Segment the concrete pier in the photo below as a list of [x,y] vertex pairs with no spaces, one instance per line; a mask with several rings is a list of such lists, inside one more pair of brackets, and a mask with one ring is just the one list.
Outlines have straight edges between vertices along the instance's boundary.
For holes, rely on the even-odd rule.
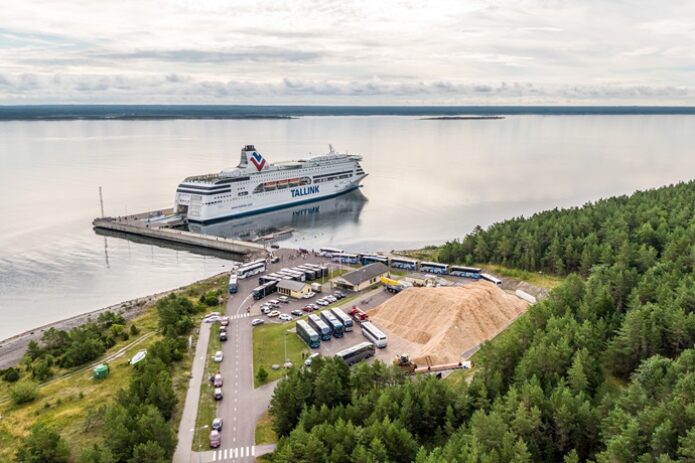
[[164,210],[132,216],[96,218],[93,222],[94,228],[115,231],[175,243],[243,255],[254,253],[261,253],[265,251],[265,246],[261,244],[245,241],[200,234],[171,228],[182,223],[174,216],[166,214],[171,211]]

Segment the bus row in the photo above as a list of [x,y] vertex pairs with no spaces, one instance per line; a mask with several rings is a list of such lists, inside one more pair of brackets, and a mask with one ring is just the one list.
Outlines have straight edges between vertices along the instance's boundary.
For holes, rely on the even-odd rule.
[[365,265],[377,262],[380,262],[389,267],[399,269],[411,271],[418,271],[426,273],[444,275],[449,275],[474,279],[484,279],[498,285],[502,283],[500,279],[486,273],[483,273],[481,268],[446,264],[444,263],[420,261],[413,259],[398,257],[391,257],[374,254],[356,254],[346,253],[342,250],[335,248],[320,248],[320,255],[330,257],[332,261],[345,264],[358,264]]
[[339,338],[343,337],[344,333],[353,331],[354,321],[340,308],[334,308],[321,311],[320,315],[314,314],[310,314],[306,320],[299,320],[296,325],[297,334],[312,348],[318,348],[320,345],[320,341],[330,341],[332,337]]
[[323,265],[317,265],[308,263],[291,268],[285,268],[268,275],[261,276],[259,279],[259,284],[263,284],[273,280],[279,281],[284,279],[288,281],[288,279],[302,282],[311,281],[328,276],[329,270],[327,266]]

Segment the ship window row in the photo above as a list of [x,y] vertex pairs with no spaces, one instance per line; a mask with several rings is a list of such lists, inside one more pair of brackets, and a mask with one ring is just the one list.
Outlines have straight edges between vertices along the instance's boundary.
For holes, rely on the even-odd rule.
[[259,193],[284,189],[288,188],[301,186],[311,184],[312,180],[308,177],[303,177],[299,178],[295,178],[283,180],[266,182],[260,184],[254,189],[253,193]]
[[354,175],[350,172],[351,173],[344,173],[337,175],[333,175],[329,177],[317,178],[315,178],[314,183],[319,183],[331,181],[338,179],[342,179],[349,178],[353,176]]

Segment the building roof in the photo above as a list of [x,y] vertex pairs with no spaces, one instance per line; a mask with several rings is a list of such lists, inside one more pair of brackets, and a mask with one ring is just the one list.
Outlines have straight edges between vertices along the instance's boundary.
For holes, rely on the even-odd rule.
[[280,288],[287,289],[291,291],[300,292],[305,288],[305,283],[293,280],[282,280],[278,282],[277,287]]
[[339,279],[353,285],[357,285],[388,272],[388,267],[380,262],[369,264],[358,269],[342,275]]

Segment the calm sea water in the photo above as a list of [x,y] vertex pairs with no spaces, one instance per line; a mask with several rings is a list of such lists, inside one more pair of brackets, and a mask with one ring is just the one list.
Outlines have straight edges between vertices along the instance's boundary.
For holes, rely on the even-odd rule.
[[231,222],[204,227],[199,231],[228,236],[248,236],[288,225],[297,230],[284,244],[312,248],[329,243],[351,250],[385,250],[409,248],[462,236],[478,224],[485,225],[509,217],[553,207],[579,205],[593,199],[689,179],[695,176],[695,115],[513,115],[501,120],[421,120],[417,117],[375,116],[307,117],[289,120],[47,121],[0,121],[0,213],[0,339],[42,324],[146,294],[168,289],[229,269],[231,260],[95,234],[90,221],[99,214],[98,186],[103,187],[106,214],[117,215],[172,206],[176,184],[187,175],[216,171],[237,164],[240,146],[252,142],[271,162],[326,152],[328,142],[338,149],[364,155],[363,167],[369,173],[362,190],[339,198]]

